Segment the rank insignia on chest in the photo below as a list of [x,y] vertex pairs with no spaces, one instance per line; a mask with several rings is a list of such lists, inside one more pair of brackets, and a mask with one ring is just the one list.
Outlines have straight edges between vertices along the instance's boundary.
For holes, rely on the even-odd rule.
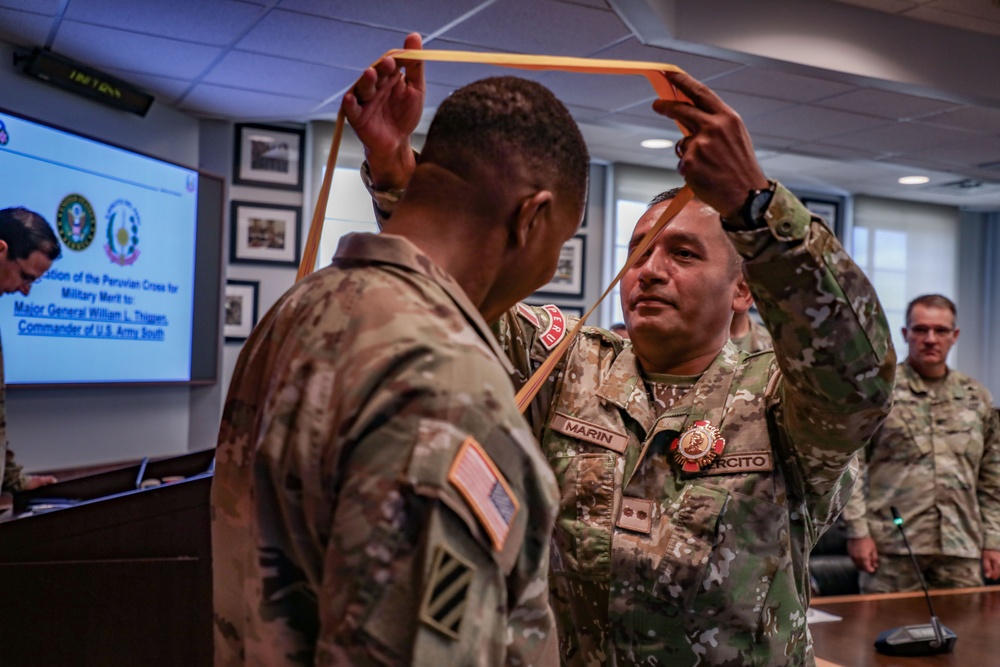
[[670,448],[674,455],[674,459],[682,468],[683,472],[697,472],[710,465],[722,452],[725,446],[725,441],[716,427],[712,426],[709,421],[699,420],[691,427],[674,440]]

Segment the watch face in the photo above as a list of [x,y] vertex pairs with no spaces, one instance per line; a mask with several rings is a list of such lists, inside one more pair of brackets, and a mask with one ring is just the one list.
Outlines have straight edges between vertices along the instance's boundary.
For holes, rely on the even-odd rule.
[[753,191],[749,196],[744,209],[744,223],[751,227],[758,227],[762,225],[763,221],[763,217],[769,205],[774,193],[771,189]]

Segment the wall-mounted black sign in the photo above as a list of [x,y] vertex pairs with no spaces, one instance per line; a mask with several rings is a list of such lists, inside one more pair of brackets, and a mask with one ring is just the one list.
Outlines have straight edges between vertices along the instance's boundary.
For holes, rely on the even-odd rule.
[[121,80],[101,72],[93,68],[76,62],[43,49],[36,49],[28,55],[14,61],[21,60],[24,72],[55,85],[114,107],[145,116],[154,101],[154,97]]

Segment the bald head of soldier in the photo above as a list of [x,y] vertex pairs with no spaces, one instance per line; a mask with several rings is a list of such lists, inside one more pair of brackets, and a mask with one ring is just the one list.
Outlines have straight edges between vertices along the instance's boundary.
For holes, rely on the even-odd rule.
[[567,109],[543,86],[521,78],[505,76],[481,80],[457,90],[441,104],[430,127],[419,162],[402,201],[382,231],[406,236],[458,281],[490,322],[516,303],[549,281],[555,272],[562,244],[576,233],[586,202],[589,156],[583,137]]

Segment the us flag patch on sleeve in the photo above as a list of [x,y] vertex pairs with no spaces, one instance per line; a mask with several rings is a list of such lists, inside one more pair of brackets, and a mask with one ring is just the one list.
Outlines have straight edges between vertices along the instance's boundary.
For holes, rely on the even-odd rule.
[[469,435],[463,443],[449,471],[448,480],[458,491],[469,505],[490,537],[494,549],[498,552],[502,550],[514,519],[519,511],[519,503],[503,475],[479,443]]

